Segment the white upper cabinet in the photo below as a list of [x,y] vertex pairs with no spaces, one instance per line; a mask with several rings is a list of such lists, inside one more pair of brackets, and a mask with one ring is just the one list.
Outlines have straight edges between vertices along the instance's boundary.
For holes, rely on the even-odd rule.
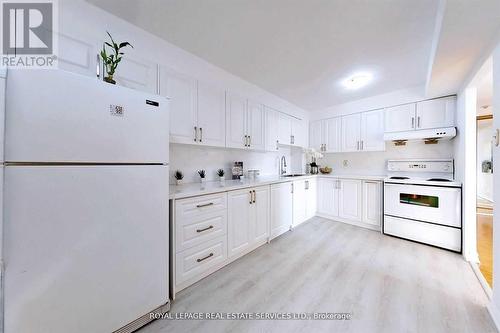
[[292,118],[286,114],[279,112],[278,123],[279,143],[285,145],[289,145],[291,144],[292,122]]
[[294,118],[292,116],[291,125],[291,143],[293,146],[302,147],[307,147],[308,145],[307,125],[305,121],[300,119]]
[[316,149],[318,151],[323,151],[323,145],[325,144],[324,131],[324,127],[325,121],[323,120],[319,120],[311,122],[310,121],[309,138],[309,147],[312,148]]
[[160,94],[170,98],[170,143],[196,144],[198,141],[197,112],[197,84],[194,78],[162,68],[161,73],[161,77]]
[[385,111],[385,132],[396,132],[407,131],[415,129],[416,123],[415,115],[416,109],[415,103],[411,103],[413,104],[408,104],[386,108]]
[[247,127],[247,100],[244,98],[235,94],[228,92],[226,96],[226,146],[233,148],[246,148],[248,144]]
[[248,143],[249,148],[257,150],[265,150],[265,114],[263,105],[249,100],[248,103],[247,127]]
[[360,180],[348,179],[340,179],[339,204],[339,217],[354,221],[361,221],[362,205],[362,185]]
[[226,146],[233,148],[240,148],[258,150],[265,150],[265,114],[263,105],[232,93],[228,92],[226,96]]
[[416,129],[427,129],[443,127],[450,127],[455,125],[455,121],[454,117],[456,106],[456,97],[449,97],[445,98],[440,98],[416,103]]
[[[58,34],[59,42],[58,67],[63,70],[64,70],[88,76],[95,77],[97,76],[97,67],[100,62],[100,59],[98,55],[101,46],[92,45],[83,40],[77,39],[61,33]],[[102,73],[102,68],[100,70]]]
[[225,147],[225,90],[214,85],[199,81],[198,82],[198,100],[197,104],[198,108],[197,117],[198,115],[199,139],[199,143],[204,145],[220,147]]
[[360,150],[361,132],[361,118],[360,114],[352,114],[354,115],[342,116],[342,152],[354,152]]
[[342,117],[335,117],[337,118],[332,118],[324,121],[325,126],[322,128],[325,128],[325,135],[326,139],[324,147],[324,151],[333,153],[337,152],[341,152],[342,148]]
[[225,146],[225,91],[211,84],[200,82],[189,76],[175,72],[162,67],[161,76],[160,94],[170,98],[170,139],[172,143],[192,144],[201,145],[223,147]]
[[365,151],[381,151],[385,150],[384,131],[384,109],[367,112],[361,113],[361,139],[360,150]]
[[278,128],[279,116],[279,112],[268,107],[265,107],[265,111],[266,121],[265,120],[266,130],[265,136],[266,144],[266,151],[277,151],[279,148],[279,133]]

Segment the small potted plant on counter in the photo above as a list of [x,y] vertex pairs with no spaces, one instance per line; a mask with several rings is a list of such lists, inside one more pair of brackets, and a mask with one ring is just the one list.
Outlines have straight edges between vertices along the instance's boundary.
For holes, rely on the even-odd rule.
[[181,185],[183,181],[184,176],[182,172],[180,170],[176,170],[174,174],[174,177],[176,181],[176,185]]
[[225,173],[223,169],[218,169],[217,174],[219,177],[219,179],[221,183],[225,181],[225,176],[224,178]]
[[201,169],[202,170],[198,170],[198,175],[199,173],[201,183],[205,183],[206,179],[206,177],[205,179],[206,174],[205,170]]

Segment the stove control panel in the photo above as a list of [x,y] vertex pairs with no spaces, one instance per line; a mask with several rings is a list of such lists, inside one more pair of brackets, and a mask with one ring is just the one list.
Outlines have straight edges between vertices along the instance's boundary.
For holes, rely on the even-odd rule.
[[391,172],[421,172],[444,173],[454,173],[453,160],[389,160],[388,163],[387,170]]

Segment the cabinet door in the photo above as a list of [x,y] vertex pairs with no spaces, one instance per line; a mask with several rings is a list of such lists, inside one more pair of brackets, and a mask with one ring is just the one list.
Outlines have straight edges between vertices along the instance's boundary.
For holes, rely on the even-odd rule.
[[313,178],[312,179],[306,180],[306,220],[312,218],[316,215],[317,209],[317,179]]
[[306,220],[306,211],[307,207],[306,202],[306,182],[303,180],[293,182],[293,226],[297,226]]
[[248,101],[248,116],[247,122],[248,126],[246,134],[249,135],[249,148],[255,150],[265,150],[265,117],[264,108],[262,104],[251,101]]
[[407,131],[415,129],[416,125],[415,113],[417,104],[413,103],[409,104],[386,108],[385,111],[385,132],[394,132]]
[[361,143],[360,147],[362,151],[385,151],[384,130],[384,110],[383,109],[367,112],[361,113]]
[[318,120],[310,123],[309,136],[309,147],[317,150],[318,151],[322,151],[322,145],[326,143],[324,139],[324,120]]
[[338,194],[339,180],[331,178],[319,178],[318,199],[318,212],[332,217],[337,217],[339,214],[339,201]]
[[158,82],[158,64],[143,59],[131,57],[128,53],[120,63],[120,67],[114,78],[118,84],[129,88],[155,94],[157,94]]
[[294,146],[306,148],[308,145],[307,141],[308,139],[307,130],[307,126],[305,121],[300,119],[292,118],[291,122],[292,136],[292,145]]
[[270,240],[290,230],[292,222],[293,212],[292,208],[293,204],[292,183],[284,183],[271,185],[271,203]]
[[198,113],[197,113],[199,132],[199,143],[203,145],[221,147],[225,147],[225,91],[213,85],[202,82],[198,82]]
[[196,111],[197,110],[196,103],[196,80],[192,78],[166,69],[162,69],[161,74],[161,89],[160,94],[170,98],[170,142],[175,143],[193,144],[197,143],[195,126],[197,126]]
[[252,229],[251,238],[252,244],[262,244],[266,242],[268,238],[269,234],[269,217],[270,199],[270,195],[269,186],[259,187],[254,189],[255,191],[254,196],[255,202],[252,206]]
[[253,204],[251,203],[252,193],[250,189],[241,190],[228,192],[228,257],[234,257],[240,255],[246,251],[251,245],[250,233],[251,231],[251,209]]
[[382,210],[382,183],[374,181],[363,181],[363,210],[362,221],[365,223],[381,226]]
[[[58,67],[60,69],[92,77],[97,77],[96,69],[101,60],[97,55],[102,45],[99,46],[90,44],[83,40],[74,38],[70,36],[60,33],[58,33]],[[102,79],[102,66],[100,66],[100,74]]]
[[351,115],[342,117],[342,152],[352,152],[359,151],[360,147],[361,122],[361,118],[360,114],[355,114]]
[[325,121],[326,127],[325,135],[326,137],[326,152],[341,152],[341,135],[342,117],[337,117],[335,118],[328,119]]
[[226,93],[226,146],[233,148],[246,148],[247,122],[247,100],[237,95],[230,93]]
[[456,105],[456,97],[450,97],[448,98],[442,98],[425,101],[417,103],[417,110],[416,112],[417,116],[416,125],[417,129],[425,129],[455,126],[454,117]]
[[266,107],[265,106],[266,122],[265,120],[266,132],[265,136],[266,144],[266,151],[277,151],[279,148],[279,134],[277,130],[278,126],[278,122],[279,112],[270,108]]
[[362,196],[362,188],[360,180],[344,179],[340,180],[339,201],[339,217],[355,221],[361,221],[361,216],[362,208],[361,204]]
[[280,144],[286,145],[290,145],[291,143],[291,117],[285,114],[281,113],[279,113],[278,124],[279,140]]

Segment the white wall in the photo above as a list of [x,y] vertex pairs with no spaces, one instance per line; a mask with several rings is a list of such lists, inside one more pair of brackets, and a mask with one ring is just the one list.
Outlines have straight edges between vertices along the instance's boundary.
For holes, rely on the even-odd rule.
[[[422,142],[410,142],[405,146],[395,146],[391,143],[387,143],[385,152],[340,153],[326,154],[324,158],[318,161],[318,165],[325,166],[327,165],[333,168],[333,173],[340,174],[380,175],[388,174],[386,168],[388,159],[427,158],[431,159],[442,158],[453,158],[453,141],[441,141],[437,144],[433,145],[426,145]],[[348,160],[348,166],[344,168],[343,161]]]
[[493,122],[492,118],[487,120],[481,120],[477,122],[477,196],[490,201],[493,201],[493,174],[489,172],[487,173],[482,172],[482,162],[486,160],[491,160],[492,154],[492,143],[491,139],[493,131]]
[[298,148],[282,147],[276,152],[262,152],[248,151],[237,149],[214,148],[175,144],[170,144],[170,151],[171,161],[170,165],[171,177],[170,182],[174,183],[175,181],[172,175],[176,170],[181,170],[184,175],[184,183],[199,182],[199,177],[196,170],[203,169],[208,173],[206,177],[208,181],[219,180],[216,171],[220,168],[224,169],[226,173],[226,179],[231,179],[231,169],[235,161],[242,161],[245,173],[250,169],[259,169],[261,175],[279,175],[279,165],[281,156],[285,156],[288,165],[287,172],[292,173],[302,173],[304,169],[302,159],[302,149]]

